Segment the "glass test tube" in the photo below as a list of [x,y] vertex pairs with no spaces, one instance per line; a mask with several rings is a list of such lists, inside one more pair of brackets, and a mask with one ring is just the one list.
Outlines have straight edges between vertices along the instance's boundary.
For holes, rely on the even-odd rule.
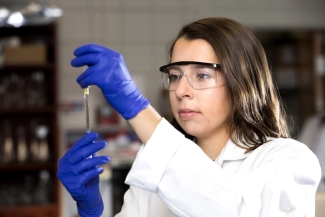
[[[89,87],[90,89],[89,85],[88,87],[83,89],[84,91],[84,102],[85,110],[86,126],[86,133],[89,133],[91,130],[90,131],[89,115]],[[85,73],[86,70],[86,66],[83,67]]]
[[90,131],[89,115],[89,87],[85,88],[84,89],[84,103],[85,109],[86,125],[86,131],[88,134],[91,130]]

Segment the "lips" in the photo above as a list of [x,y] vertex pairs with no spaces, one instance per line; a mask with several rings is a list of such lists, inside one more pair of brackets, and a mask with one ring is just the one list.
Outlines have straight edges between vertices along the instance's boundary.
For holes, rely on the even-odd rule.
[[198,112],[190,109],[180,109],[179,111],[179,115],[181,119],[186,120],[191,118],[198,114]]

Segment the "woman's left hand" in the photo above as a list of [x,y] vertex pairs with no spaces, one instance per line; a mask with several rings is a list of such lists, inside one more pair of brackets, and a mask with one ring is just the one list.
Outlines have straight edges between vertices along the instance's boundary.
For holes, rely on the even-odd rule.
[[88,133],[73,145],[59,161],[57,176],[62,183],[77,203],[78,213],[84,217],[98,217],[102,214],[104,207],[101,195],[99,189],[99,175],[103,172],[103,168],[98,166],[109,162],[109,156],[91,156],[98,151],[104,148],[106,144],[104,141],[94,142],[98,135],[92,132]]

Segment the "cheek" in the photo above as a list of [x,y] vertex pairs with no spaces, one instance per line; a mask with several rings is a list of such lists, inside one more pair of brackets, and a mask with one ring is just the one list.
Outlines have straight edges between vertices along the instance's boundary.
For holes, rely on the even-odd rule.
[[175,117],[175,111],[177,114],[176,108],[177,100],[175,94],[174,94],[171,92],[170,91],[169,97],[171,108],[173,114]]
[[220,117],[223,119],[227,119],[229,116],[231,112],[232,108],[229,95],[224,88],[220,88],[216,91],[206,96],[205,100],[206,101],[209,109],[208,113],[209,113],[214,117]]

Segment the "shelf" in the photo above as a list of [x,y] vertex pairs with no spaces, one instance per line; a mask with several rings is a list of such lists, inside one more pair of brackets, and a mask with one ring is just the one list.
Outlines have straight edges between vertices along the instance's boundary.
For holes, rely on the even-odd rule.
[[59,213],[57,204],[45,204],[43,205],[22,205],[16,206],[0,207],[0,216],[3,217],[57,217]]
[[0,171],[4,172],[5,171],[25,171],[42,170],[49,170],[56,169],[56,165],[53,165],[53,163],[25,163],[23,164],[1,164],[0,167]]
[[288,96],[292,96],[299,95],[299,94],[301,90],[298,88],[279,88],[279,92],[282,97]]
[[53,210],[57,209],[57,206],[54,204],[45,204],[43,205],[22,205],[10,206],[6,207],[0,206],[0,214],[2,210],[3,211],[18,211],[20,212],[25,211],[27,212],[31,210],[36,210],[36,209],[40,211],[47,210]]
[[10,33],[17,33],[22,34],[20,33],[25,32],[31,34],[39,33],[42,34],[45,32],[50,32],[48,33],[53,34],[54,31],[55,33],[55,23],[49,23],[51,24],[41,25],[34,25],[22,26],[18,28],[17,27],[9,26],[5,26],[0,28],[0,30],[4,32],[4,31],[8,31]]
[[36,107],[18,108],[0,108],[0,115],[3,114],[27,114],[44,113],[52,113],[57,111],[57,108],[53,106],[49,106],[45,107]]
[[47,64],[24,64],[6,65],[2,65],[4,66],[0,67],[0,71],[22,71],[39,70],[50,70],[54,68],[54,65],[50,63],[45,63]]

